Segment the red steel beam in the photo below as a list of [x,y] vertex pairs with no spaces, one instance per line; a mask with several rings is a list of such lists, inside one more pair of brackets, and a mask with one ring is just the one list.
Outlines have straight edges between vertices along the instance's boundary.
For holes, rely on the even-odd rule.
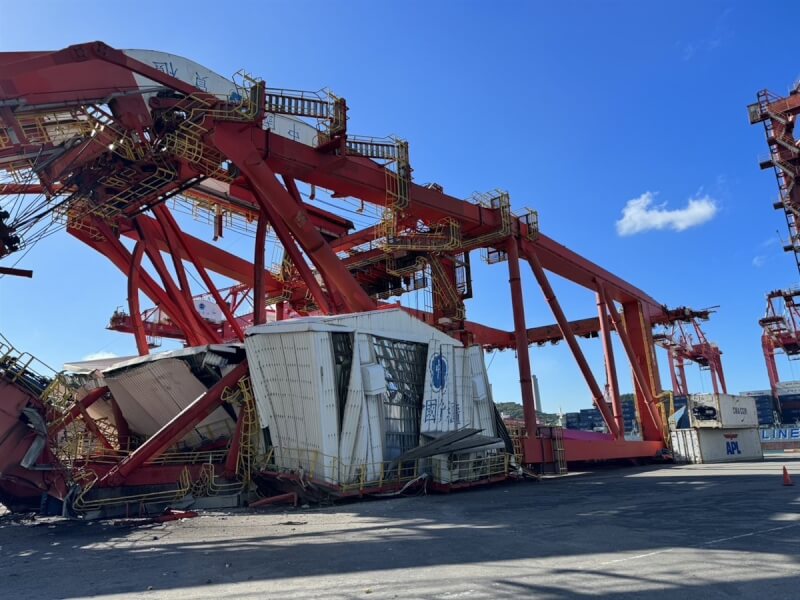
[[644,398],[644,403],[647,413],[643,414],[640,410],[640,417],[644,438],[652,440],[655,438],[663,440],[663,430],[660,416],[656,408],[654,395],[650,388],[650,383],[645,376],[632,343],[624,326],[621,318],[616,308],[606,293],[604,288],[601,284],[599,292],[608,309],[615,329],[622,343],[629,361],[640,396]]
[[162,282],[163,286],[170,298],[181,312],[182,317],[190,328],[187,332],[187,340],[192,345],[212,344],[221,342],[218,332],[214,331],[195,309],[191,295],[188,300],[186,295],[180,290],[173,280],[164,262],[160,252],[150,241],[142,229],[140,235],[145,244],[145,251]]
[[247,360],[235,367],[202,395],[190,404],[108,473],[103,477],[103,481],[107,481],[121,483],[133,472],[145,463],[158,457],[166,450],[174,445],[187,434],[199,423],[213,412],[222,402],[222,395],[225,389],[236,386],[241,378],[247,374],[248,370]]
[[[85,231],[71,227],[66,230],[72,235],[108,258],[124,273],[128,273],[132,260],[132,255],[115,237],[106,224],[100,221],[96,221],[91,225],[96,227],[103,239],[101,240],[96,239]],[[183,321],[181,313],[168,296],[146,271],[141,271],[141,288],[154,303],[165,311],[176,324],[186,331],[190,331],[188,325]]]
[[[205,268],[233,280],[254,287],[254,275],[251,263],[246,260],[192,236],[182,232],[182,238],[188,250],[180,249],[181,257],[191,261],[191,255],[195,256]],[[150,240],[161,250],[165,252],[168,248],[166,242],[155,219],[141,215],[136,218]],[[264,284],[268,293],[280,293],[282,286],[269,271],[264,271]],[[122,227],[121,234],[135,240],[140,239],[138,232],[134,229]]]
[[[300,143],[265,131],[267,162],[276,172],[335,191],[339,194],[356,197],[378,205],[386,205],[386,169],[372,160],[356,157],[326,155]],[[534,244],[544,268],[590,289],[596,289],[595,279],[603,282],[610,297],[622,301],[638,300],[644,303],[652,314],[663,312],[663,306],[646,293],[544,235],[539,235],[535,241],[523,240],[523,245]],[[497,230],[500,226],[499,211],[478,206],[447,195],[434,189],[410,184],[408,212],[433,223],[447,217],[457,219],[464,233]]]
[[526,429],[530,436],[535,435],[538,426],[536,409],[534,399],[532,377],[525,323],[524,304],[519,263],[519,255],[516,241],[512,238],[506,243],[506,249],[508,256],[509,281],[512,303],[512,307],[515,330],[515,337],[523,410]]
[[[175,237],[179,246],[188,256],[201,278],[207,289],[211,294],[239,341],[244,341],[244,333],[237,320],[229,308],[228,303],[224,300],[203,266],[195,255],[171,213],[162,205],[155,208],[154,211],[161,223],[171,230]],[[261,269],[254,272],[254,279],[261,284],[263,290],[263,278],[259,278],[256,274],[264,272],[263,265]],[[194,309],[193,298],[190,302]],[[164,229],[165,236],[169,230]]]
[[600,411],[610,433],[616,438],[622,437],[624,431],[620,431],[618,424],[605,402],[604,396],[572,331],[554,292],[549,282],[536,253],[529,248],[525,248],[524,253],[537,281],[540,286],[563,335],[582,373],[592,395],[595,404]]
[[601,336],[604,354],[607,379],[612,403],[612,409],[614,418],[617,424],[618,430],[624,434],[624,425],[616,366],[610,332],[610,327],[607,308],[600,294],[596,293],[599,317],[598,320],[601,330]]
[[147,342],[143,319],[142,319],[139,300],[139,283],[141,267],[141,262],[144,251],[144,242],[140,240],[135,244],[128,274],[128,304],[130,316],[133,324],[134,337],[139,355],[143,356],[149,354],[149,346]]
[[266,214],[259,214],[255,238],[255,245],[253,267],[254,265],[254,277],[255,283],[253,287],[253,324],[257,325],[265,323],[266,319],[265,292],[263,278],[257,275],[264,272],[265,256],[265,249],[267,230],[267,221]]
[[[239,167],[254,188],[262,209],[274,211],[277,215],[270,215],[270,221],[280,238],[279,221],[283,220],[293,236],[324,276],[338,291],[347,305],[347,309],[355,312],[375,309],[376,305],[347,270],[319,232],[311,223],[306,212],[277,180],[273,171],[261,157],[262,153],[253,143],[252,137],[267,133],[259,129],[250,128],[253,136],[243,139],[240,125],[219,122],[211,134],[216,146]],[[312,288],[312,282],[304,277],[307,285]],[[295,263],[299,270],[302,265]]]

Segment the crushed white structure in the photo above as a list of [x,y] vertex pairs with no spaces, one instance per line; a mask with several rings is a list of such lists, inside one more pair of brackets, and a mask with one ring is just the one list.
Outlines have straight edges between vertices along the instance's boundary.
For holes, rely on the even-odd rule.
[[254,394],[262,427],[268,429],[277,468],[297,472],[325,484],[342,485],[365,480],[382,480],[403,467],[404,461],[414,459],[417,469],[423,457],[434,478],[448,483],[476,475],[462,468],[467,463],[504,455],[506,445],[498,436],[498,421],[480,347],[465,348],[460,342],[397,308],[358,314],[294,319],[249,328],[245,342]]
[[[102,372],[103,383],[107,385],[133,434],[146,438],[151,436],[200,396],[234,365],[243,359],[241,345],[230,344],[193,347],[135,358],[115,363]],[[217,409],[186,435],[179,445],[179,449],[197,448],[222,438],[229,438],[236,427],[236,407],[226,405]],[[104,404],[98,403],[92,409],[101,411]]]

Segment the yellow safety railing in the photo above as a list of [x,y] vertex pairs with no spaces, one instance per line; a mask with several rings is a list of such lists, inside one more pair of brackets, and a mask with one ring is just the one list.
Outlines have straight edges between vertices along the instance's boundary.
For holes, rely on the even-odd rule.
[[452,315],[456,320],[462,320],[466,317],[465,307],[460,295],[448,276],[439,260],[436,256],[430,256],[428,261],[430,265],[432,274],[435,284],[434,288],[435,292],[445,306],[450,306],[453,312]]
[[451,483],[474,481],[508,474],[512,466],[512,455],[502,452],[498,452],[476,457],[462,456],[444,458],[430,457],[405,461],[388,461],[344,464],[338,457],[326,455],[317,450],[311,449],[273,447],[267,464],[263,470],[267,472],[294,472],[304,480],[338,487],[342,492],[365,491],[391,486],[403,485],[423,476],[432,476],[435,482]]
[[72,508],[77,512],[86,512],[103,508],[128,504],[137,504],[141,505],[158,502],[175,502],[182,499],[191,492],[193,484],[188,468],[184,468],[177,483],[177,487],[173,489],[155,492],[103,498],[87,499],[87,495],[93,489],[99,478],[94,471],[86,471],[75,475],[75,482],[80,485],[81,489],[72,504]]

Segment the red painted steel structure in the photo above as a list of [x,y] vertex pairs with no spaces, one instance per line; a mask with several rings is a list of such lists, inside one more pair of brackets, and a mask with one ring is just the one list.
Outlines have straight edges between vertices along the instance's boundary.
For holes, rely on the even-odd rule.
[[[796,85],[787,97],[782,97],[765,89],[757,93],[757,102],[748,106],[750,124],[763,123],[770,156],[760,160],[760,168],[765,169],[772,168],[777,180],[779,195],[772,205],[774,209],[782,211],[786,220],[789,238],[783,249],[787,252],[792,252],[799,272],[800,270],[800,194],[797,183],[800,172],[800,143],[795,134],[796,119],[800,111],[800,91]],[[773,290],[766,295],[767,306],[764,317],[758,321],[762,329],[761,343],[770,384],[776,407],[780,411],[777,388],[780,380],[775,354],[781,351],[791,358],[800,354],[800,336],[797,331],[800,318],[795,302],[799,293],[796,289]]]
[[778,387],[781,382],[776,357],[777,352],[785,354],[790,360],[800,356],[800,305],[797,300],[800,296],[800,290],[796,289],[775,290],[768,293],[766,299],[766,308],[764,317],[758,321],[762,329],[762,348],[772,393],[778,408]]
[[[129,315],[120,314],[114,327],[134,333],[140,354],[148,351],[148,336],[171,335],[194,346],[241,338],[243,326],[265,320],[265,303],[275,304],[278,318],[317,311],[325,314],[379,309],[386,290],[393,293],[403,278],[397,263],[430,265],[434,302],[432,313],[418,315],[463,341],[491,348],[517,348],[527,436],[524,459],[531,463],[552,461],[544,434],[540,435],[533,399],[528,346],[565,337],[613,436],[592,441],[564,440],[568,460],[651,456],[665,445],[664,431],[657,405],[661,392],[651,329],[656,324],[670,323],[679,316],[641,290],[540,233],[536,221],[511,215],[507,195],[495,195],[488,204],[476,204],[444,194],[441,187],[413,184],[406,146],[362,140],[348,135],[344,100],[333,101],[315,147],[284,137],[262,126],[268,110],[281,113],[273,98],[296,101],[253,80],[236,99],[218,97],[97,41],[56,52],[0,53],[0,170],[31,176],[39,182],[9,184],[4,193],[44,193],[67,215],[67,232],[110,259],[128,279]],[[486,248],[508,262],[515,331],[502,331],[466,321],[463,308],[472,286],[459,287],[459,273],[470,250]],[[178,194],[205,200],[216,207],[258,222],[252,263],[182,232],[165,201]],[[301,198],[296,181],[332,191],[332,198],[352,197],[385,210],[383,222],[352,233],[342,218],[321,210]],[[616,370],[610,334],[616,330],[634,374],[644,442],[623,441]],[[547,270],[596,293],[601,318],[568,323],[545,274]],[[518,257],[526,258],[556,317],[556,325],[526,329]],[[609,408],[574,336],[591,336],[601,332],[613,407]],[[206,290],[224,312],[224,323],[212,324],[196,310],[184,264],[187,260],[199,274]],[[246,287],[255,308],[250,316],[237,314],[210,275],[228,277]],[[286,251],[280,273],[265,269],[263,239],[268,226]],[[13,251],[26,224],[0,219],[0,257]],[[143,320],[137,298],[142,291],[170,319],[168,323]],[[144,94],[136,77],[148,79],[159,92]],[[204,186],[207,178],[227,184],[225,194]],[[132,252],[120,240],[120,235],[136,241]],[[215,236],[223,234],[222,219],[215,219]],[[147,255],[157,279],[141,263]],[[365,250],[362,245],[377,239],[380,244]],[[169,255],[175,276],[161,257]],[[159,448],[175,437],[159,437]]]

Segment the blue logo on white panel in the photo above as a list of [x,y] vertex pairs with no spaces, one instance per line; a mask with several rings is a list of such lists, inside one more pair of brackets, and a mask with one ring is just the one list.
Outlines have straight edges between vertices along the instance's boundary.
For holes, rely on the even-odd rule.
[[447,362],[442,353],[436,353],[432,358],[430,367],[431,371],[431,384],[434,391],[444,390],[446,386],[447,376],[447,371],[448,367]]

